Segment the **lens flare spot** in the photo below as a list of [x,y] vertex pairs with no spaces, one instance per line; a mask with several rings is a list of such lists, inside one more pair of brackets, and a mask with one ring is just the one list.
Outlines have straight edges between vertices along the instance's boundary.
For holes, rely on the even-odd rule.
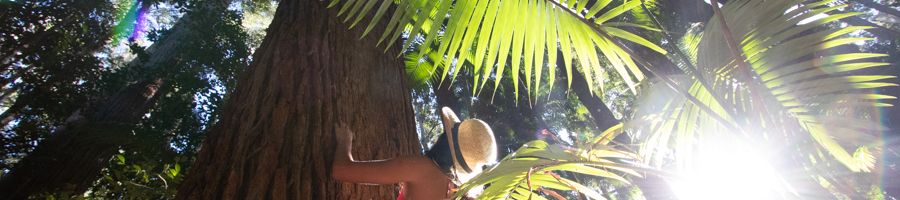
[[128,9],[121,9],[117,16],[119,17],[117,25],[114,27],[113,43],[117,43],[121,41],[121,39],[126,38],[131,43],[142,36],[146,30],[146,6],[139,0],[137,1],[124,2],[123,7],[128,7]]

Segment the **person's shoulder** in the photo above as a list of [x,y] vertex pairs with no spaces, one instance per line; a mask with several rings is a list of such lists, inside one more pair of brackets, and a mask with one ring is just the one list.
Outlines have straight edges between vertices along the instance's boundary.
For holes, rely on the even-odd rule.
[[434,165],[430,159],[424,156],[400,156],[402,157],[397,157],[393,159],[396,162],[400,165],[405,166],[411,168],[425,168]]
[[442,178],[446,176],[437,166],[432,160],[427,157],[423,156],[403,156],[401,157],[395,158],[399,165],[403,166],[408,172],[412,174],[416,174],[416,178],[427,180],[432,179],[438,178]]

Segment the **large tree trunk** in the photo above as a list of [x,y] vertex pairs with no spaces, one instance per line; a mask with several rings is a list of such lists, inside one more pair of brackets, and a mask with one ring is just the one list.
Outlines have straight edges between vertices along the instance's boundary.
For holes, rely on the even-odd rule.
[[100,170],[108,165],[107,161],[116,151],[118,146],[128,142],[129,134],[121,134],[128,132],[141,118],[154,103],[156,99],[156,93],[161,81],[157,80],[138,83],[129,86],[124,90],[102,102],[98,102],[86,110],[77,112],[67,119],[66,125],[58,129],[52,136],[46,140],[28,156],[18,163],[0,181],[0,199],[24,199],[31,195],[46,192],[55,192],[61,190],[71,191],[75,194],[83,193],[98,178]]
[[346,122],[355,134],[354,156],[361,160],[392,158],[401,155],[419,154],[410,99],[405,83],[402,60],[395,58],[400,49],[391,49],[384,55],[382,47],[376,47],[377,34],[371,34],[360,40],[361,27],[350,30],[335,17],[336,9],[326,9],[326,2],[315,0],[283,0],[280,4],[265,40],[257,52],[249,70],[243,75],[225,108],[223,119],[210,133],[184,183],[179,189],[178,199],[388,199],[395,198],[396,188],[392,186],[368,186],[338,182],[330,178],[330,171],[335,146],[334,127],[338,122]]

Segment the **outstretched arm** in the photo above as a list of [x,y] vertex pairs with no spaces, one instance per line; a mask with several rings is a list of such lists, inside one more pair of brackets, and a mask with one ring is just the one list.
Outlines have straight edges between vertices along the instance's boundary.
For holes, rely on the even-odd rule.
[[335,157],[332,168],[332,177],[337,180],[345,182],[381,184],[389,184],[413,181],[414,178],[421,177],[425,168],[430,167],[430,161],[423,157],[419,156],[413,156],[401,157],[385,160],[355,161],[352,156],[352,133],[346,125],[342,123],[336,127],[337,147],[335,151]]

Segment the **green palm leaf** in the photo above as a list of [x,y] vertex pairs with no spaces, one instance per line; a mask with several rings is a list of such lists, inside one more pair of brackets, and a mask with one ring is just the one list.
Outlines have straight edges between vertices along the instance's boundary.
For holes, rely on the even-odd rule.
[[[401,35],[408,35],[403,48],[408,48],[414,43],[421,43],[423,48],[419,48],[419,54],[432,50],[443,57],[432,66],[443,70],[439,72],[443,81],[447,75],[454,77],[462,68],[462,63],[471,63],[475,81],[482,88],[493,76],[495,91],[506,69],[512,70],[511,76],[516,94],[520,78],[533,95],[537,95],[546,71],[550,73],[548,82],[552,84],[556,69],[556,51],[562,51],[566,74],[571,77],[573,61],[579,63],[591,87],[602,70],[600,53],[613,67],[632,89],[645,77],[631,58],[614,40],[623,39],[665,54],[663,49],[641,37],[616,27],[636,26],[628,23],[610,23],[609,21],[641,5],[639,0],[630,0],[617,5],[610,0],[590,2],[586,0],[386,0],[332,0],[330,5],[338,9],[339,16],[353,26],[367,16],[372,16],[366,34],[381,19],[386,17],[391,1],[396,6],[381,40],[387,42],[388,49]],[[521,69],[523,77],[519,77]]]
[[[888,65],[884,63],[870,62],[864,59],[886,56],[879,54],[855,53],[832,53],[831,48],[851,44],[868,39],[847,37],[848,33],[869,28],[852,26],[833,29],[823,26],[840,19],[857,14],[838,14],[810,20],[814,16],[843,7],[830,0],[825,0],[803,5],[801,0],[773,1],[738,0],[728,2],[721,11],[732,34],[738,42],[740,57],[733,56],[725,39],[723,25],[715,18],[707,24],[700,41],[685,41],[696,45],[697,70],[710,82],[712,92],[698,85],[697,79],[690,77],[680,78],[692,94],[715,110],[732,110],[740,116],[727,119],[741,126],[741,130],[731,130],[713,122],[712,115],[727,116],[723,113],[701,112],[696,106],[666,89],[651,89],[646,92],[653,93],[639,103],[638,119],[628,125],[647,137],[640,153],[650,162],[660,165],[668,158],[681,159],[690,158],[693,149],[706,138],[719,134],[737,134],[769,141],[784,140],[779,142],[787,144],[810,141],[818,144],[818,149],[830,156],[815,153],[809,154],[817,160],[835,160],[851,171],[861,172],[870,171],[875,161],[865,154],[869,141],[848,142],[841,137],[865,138],[863,136],[885,130],[883,126],[869,118],[846,114],[848,109],[868,109],[891,105],[877,101],[896,97],[878,94],[869,89],[898,85],[887,81],[896,77],[880,75],[859,75],[860,70]],[[715,101],[710,95],[722,97],[727,108]]]
[[[481,199],[546,199],[540,195],[548,190],[565,191],[576,191],[595,199],[604,199],[599,193],[588,187],[559,175],[562,172],[569,172],[610,179],[629,184],[628,180],[623,175],[640,176],[634,168],[627,164],[626,160],[633,160],[637,158],[632,153],[607,147],[603,139],[596,139],[595,148],[587,148],[583,150],[571,149],[557,145],[552,145],[540,140],[530,142],[512,154],[503,159],[496,165],[464,184],[456,194],[456,198],[460,197],[470,190],[486,186],[479,197]],[[622,131],[620,125],[600,135],[607,135]]]

